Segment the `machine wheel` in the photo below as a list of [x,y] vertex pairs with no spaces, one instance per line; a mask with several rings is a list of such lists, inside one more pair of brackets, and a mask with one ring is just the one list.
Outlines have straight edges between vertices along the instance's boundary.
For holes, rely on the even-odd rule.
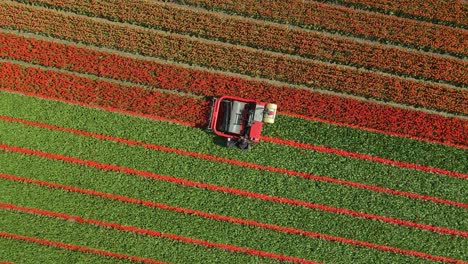
[[226,143],[227,147],[235,147],[237,142],[231,138],[227,138]]
[[250,149],[251,145],[247,140],[243,140],[239,142],[238,147],[241,149],[247,150]]

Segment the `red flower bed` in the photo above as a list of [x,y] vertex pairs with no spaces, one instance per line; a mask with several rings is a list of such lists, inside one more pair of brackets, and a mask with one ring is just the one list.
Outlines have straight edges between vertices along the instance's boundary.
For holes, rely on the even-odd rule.
[[145,89],[138,87],[128,87],[108,82],[97,80],[93,80],[86,78],[69,74],[35,68],[28,68],[6,62],[0,62],[0,89],[48,97],[49,98],[84,103],[90,106],[110,107],[142,114],[158,116],[165,118],[175,118],[182,121],[198,124],[200,120],[205,120],[208,112],[208,103],[197,100],[193,98],[181,96],[174,94]]
[[462,60],[404,49],[332,35],[314,31],[306,31],[275,24],[268,24],[237,17],[224,16],[210,12],[200,12],[189,7],[154,1],[134,0],[124,0],[119,2],[103,0],[90,2],[82,1],[30,0],[30,2],[38,3],[57,8],[71,9],[75,12],[84,13],[89,13],[95,16],[132,23],[136,23],[143,26],[161,28],[200,36],[212,39],[219,39],[234,43],[313,58],[321,58],[347,64],[386,71],[392,73],[426,79],[447,81],[456,84],[468,84],[468,77],[466,73],[467,63]]
[[371,8],[383,9],[386,10],[411,16],[418,17],[429,20],[434,20],[443,22],[447,22],[451,24],[468,26],[468,10],[467,3],[463,4],[462,0],[452,0],[448,1],[436,0],[429,1],[423,0],[381,0],[377,1],[371,0],[340,0],[341,2],[348,3]]
[[84,17],[72,15],[66,15],[50,10],[43,10],[21,5],[12,4],[0,6],[0,10],[6,18],[0,24],[25,30],[47,33],[52,35],[93,44],[122,49],[172,60],[176,60],[250,75],[279,80],[343,92],[358,94],[363,96],[449,111],[458,112],[468,114],[468,109],[465,103],[468,97],[468,90],[460,90],[447,86],[421,82],[345,67],[266,53],[261,51],[199,40],[177,35],[103,22]]
[[264,19],[290,23],[309,28],[322,28],[327,30],[336,31],[372,38],[407,44],[412,46],[429,48],[466,56],[468,52],[468,48],[465,43],[468,38],[468,32],[465,30],[392,16],[354,9],[336,5],[311,1],[293,0],[289,1],[227,0],[185,0],[182,2],[194,5],[198,5],[217,10],[221,9]]
[[[353,99],[317,93],[310,90],[271,85],[271,84],[193,69],[183,68],[172,65],[130,58],[63,44],[30,39],[24,39],[18,42],[12,36],[9,40],[16,45],[10,45],[8,49],[1,49],[19,59],[32,61],[49,66],[59,67],[75,71],[86,72],[103,76],[147,84],[165,89],[171,89],[210,96],[228,94],[268,101],[279,102],[280,110],[326,120],[402,135],[407,135],[433,141],[457,144],[468,145],[468,122],[461,119],[451,118],[372,103],[364,102]],[[197,116],[204,121],[206,117]]]

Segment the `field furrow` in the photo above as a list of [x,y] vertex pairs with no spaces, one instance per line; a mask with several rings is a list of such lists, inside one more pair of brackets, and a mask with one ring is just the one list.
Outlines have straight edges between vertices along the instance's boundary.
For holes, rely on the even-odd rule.
[[[353,211],[342,210],[342,209],[319,205],[312,203],[304,202],[292,199],[273,198],[260,194],[254,192],[244,191],[238,188],[232,188],[220,186],[219,185],[207,184],[175,177],[164,176],[139,170],[135,170],[127,167],[122,167],[111,165],[109,165],[106,160],[105,163],[90,161],[88,162],[81,159],[71,158],[67,158],[67,156],[43,153],[44,152],[29,151],[28,149],[9,147],[6,144],[4,147],[21,153],[26,152],[33,155],[37,155],[55,159],[64,160],[73,163],[91,166],[101,169],[122,171],[122,172],[139,175],[145,177],[155,178],[159,180],[177,183],[194,187],[208,188],[208,189],[216,191],[223,191],[243,196],[251,197],[257,199],[276,202],[282,202],[298,206],[304,206],[337,213],[341,213],[354,215]],[[216,163],[220,167],[231,167],[231,172],[235,175],[240,175],[242,170],[245,178],[250,178],[246,182],[253,180],[258,176],[251,178],[252,176],[257,174],[253,171],[240,168],[236,168],[228,165],[224,165]],[[211,167],[209,162],[193,159],[186,157],[193,164],[199,164],[196,166],[202,168]],[[7,135],[23,128],[21,125],[14,129],[15,126],[10,125],[6,127],[4,134]],[[306,183],[308,180],[295,179],[287,175],[275,174],[278,176],[269,176],[274,178],[279,176],[292,181],[293,182],[302,182]],[[377,216],[372,216],[368,214],[364,214],[360,217],[376,217],[384,221],[399,222]],[[157,155],[161,155],[165,156],[166,164],[163,166],[168,168],[171,164],[168,159],[168,153],[161,153]],[[93,140],[95,146],[101,145],[100,141]],[[24,134],[24,141],[28,135],[32,137],[33,134]],[[4,142],[15,142],[5,139]],[[263,172],[264,178],[268,175]],[[161,173],[169,173],[167,170]],[[182,156],[176,154],[180,159]],[[58,137],[55,135],[56,140],[58,141]],[[143,156],[137,154],[133,156]],[[454,181],[448,179],[444,181]],[[137,148],[133,151],[139,151]],[[408,221],[406,224],[411,225]],[[74,137],[70,135],[72,140]],[[422,224],[421,228],[425,228]],[[126,151],[129,153],[130,149]],[[139,164],[142,162],[135,162]],[[343,188],[344,191],[347,188]],[[427,225],[426,228],[430,228]]]
[[[63,12],[58,12],[53,10],[7,2],[0,7],[7,18],[0,25],[5,27],[37,32],[65,39],[84,42],[89,44],[119,49],[136,53],[208,67],[281,81],[285,81],[292,84],[301,84],[309,87],[348,93],[389,101],[453,112],[468,114],[466,103],[468,96],[468,90],[441,84],[429,83],[387,75],[346,66],[341,66],[248,48],[239,47],[230,44],[211,41],[129,25]],[[29,12],[33,12],[33,18]]]
[[[54,52],[46,53],[38,53],[34,57],[27,56],[22,58],[52,66],[85,72],[113,78],[127,80],[138,83],[143,83],[160,88],[177,90],[210,96],[217,96],[224,94],[243,96],[247,95],[254,96],[260,100],[280,102],[282,111],[300,114],[310,118],[318,118],[332,121],[338,123],[343,123],[400,135],[408,135],[426,140],[458,145],[467,145],[468,137],[463,131],[467,125],[466,120],[451,117],[447,117],[372,103],[363,102],[355,99],[322,94],[305,89],[283,87],[261,82],[202,71],[195,69],[178,67],[146,60],[136,59],[80,48],[75,48],[54,43],[50,43],[48,50],[59,52],[59,56],[53,56]],[[25,71],[19,66],[7,64],[11,66],[10,73],[2,82],[11,89],[7,82],[17,82],[19,87],[27,85],[18,74],[11,74],[11,71]],[[200,114],[194,118],[204,123],[206,114],[201,113],[205,109],[202,105]],[[309,104],[305,105],[301,103],[301,98],[308,98]],[[125,104],[129,105],[131,101],[125,99]],[[112,97],[109,101],[119,99]],[[46,51],[45,46],[40,51]],[[4,66],[1,70],[8,70]],[[40,78],[51,79],[45,76]],[[69,89],[77,89],[75,86]],[[56,99],[66,99],[60,97]]]
[[[87,254],[80,251],[74,251],[61,248],[52,247],[20,240],[14,240],[3,237],[0,237],[0,248],[9,250],[6,252],[0,250],[0,255],[3,261],[2,264],[13,264],[17,263],[32,264],[40,262],[41,263],[59,263],[66,260],[72,263],[92,263],[115,264],[117,259],[100,255],[91,254]],[[118,263],[134,263],[129,260],[120,259]]]
[[[272,142],[278,144],[291,146],[299,148],[312,150],[325,153],[330,153],[336,155],[347,157],[354,157],[352,158],[367,160],[404,168],[408,168],[422,171],[436,173],[451,176],[453,177],[468,178],[468,174],[459,172],[449,171],[443,169],[426,166],[419,164],[404,162],[396,160],[392,160],[384,158],[360,153],[354,152],[350,152],[342,149],[338,149],[330,147],[324,146],[314,145],[285,139],[263,136],[262,139],[263,141]],[[0,120],[2,117],[0,115]]]
[[404,17],[423,20],[428,22],[444,24],[456,27],[468,27],[468,5],[461,0],[447,1],[441,1],[437,0],[431,1],[417,0],[419,1],[401,0],[382,0],[378,1],[364,0],[326,0],[325,2],[339,3],[347,5],[351,5],[360,8],[368,9]]
[[364,41],[313,31],[303,30],[294,27],[274,23],[270,23],[212,12],[174,4],[155,1],[113,1],[103,0],[92,2],[69,2],[50,0],[34,0],[25,2],[43,5],[54,8],[59,8],[111,20],[136,24],[147,27],[165,30],[238,44],[316,59],[329,61],[406,76],[435,81],[442,81],[459,85],[468,85],[468,77],[465,70],[468,66],[467,61],[438,55],[425,53]]
[[467,41],[468,37],[468,30],[423,22],[360,10],[345,7],[336,5],[311,1],[304,1],[296,0],[288,2],[275,1],[274,3],[250,0],[240,2],[233,0],[185,0],[176,2],[203,7],[214,10],[234,13],[247,16],[297,25],[305,28],[318,29],[346,34],[384,42],[390,42],[401,45],[406,45],[414,48],[443,53],[447,52],[455,56],[466,57],[468,53]]

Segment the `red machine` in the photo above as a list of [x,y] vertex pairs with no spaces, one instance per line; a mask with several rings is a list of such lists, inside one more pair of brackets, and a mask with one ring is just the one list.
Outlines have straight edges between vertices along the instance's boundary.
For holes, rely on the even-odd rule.
[[248,149],[254,143],[259,142],[263,123],[273,123],[276,115],[276,104],[267,104],[262,102],[231,96],[223,96],[221,97],[212,99],[211,110],[209,120],[208,129],[212,131],[219,136],[227,138],[227,146],[230,147],[237,146],[242,149]]

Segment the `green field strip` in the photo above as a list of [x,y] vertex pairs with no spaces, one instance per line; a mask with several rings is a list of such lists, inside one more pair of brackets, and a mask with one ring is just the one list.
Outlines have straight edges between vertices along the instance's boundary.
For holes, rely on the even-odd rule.
[[[196,131],[178,126],[146,120],[136,117],[105,112],[93,109],[79,107],[57,102],[53,102],[4,92],[0,92],[0,114],[63,126],[150,142],[154,142],[156,137],[165,137],[164,144],[168,146],[216,155],[251,161],[258,163],[267,163],[290,168],[293,161],[286,162],[282,157],[271,160],[274,156],[268,155],[250,155],[234,150],[229,150],[215,146],[211,141],[208,145],[205,141],[213,139],[202,131]],[[374,133],[295,118],[279,115],[276,124],[264,126],[264,135],[300,141],[313,144],[329,146],[404,161],[408,161],[455,171],[468,172],[468,151],[402,138],[387,136],[378,133]],[[163,132],[167,127],[171,127],[175,136],[180,139],[176,142]],[[265,146],[267,153],[272,153],[268,149],[271,145],[264,142],[255,147]],[[313,153],[312,151],[300,152],[295,156],[304,158],[304,153]],[[59,111],[61,115],[50,115],[50,111]],[[298,164],[298,168],[304,170],[303,164]],[[372,179],[380,178],[376,175],[371,175]],[[104,121],[110,119],[117,119],[112,122]],[[136,121],[139,127],[133,127]],[[98,123],[95,119],[103,120]],[[162,141],[157,139],[156,144]],[[218,144],[223,144],[220,140]]]
[[[451,227],[458,229],[465,226],[458,218],[461,209],[445,206],[449,210],[445,210],[438,215],[433,214],[438,205],[431,203],[400,197],[393,197],[388,195],[350,187],[314,181],[286,175],[225,164],[176,154],[150,150],[140,147],[134,147],[58,131],[52,131],[16,123],[3,123],[0,129],[2,143],[82,158],[144,170],[166,175],[171,175],[200,182],[204,182],[289,198],[309,201],[380,214],[432,224]],[[430,215],[429,219],[418,219],[422,215]],[[452,215],[452,221],[446,223],[447,215]],[[278,152],[281,157],[289,154]],[[341,162],[340,166],[347,166],[346,162]],[[387,205],[390,198],[392,205]],[[336,193],[342,194],[338,197]]]
[[10,261],[13,263],[32,264],[43,263],[100,263],[104,264],[127,263],[135,263],[128,260],[124,260],[108,257],[101,256],[63,249],[21,241],[0,237],[0,260]]
[[[291,255],[327,262],[334,260],[334,256],[344,256],[340,262],[365,262],[370,260],[366,257],[371,251],[373,255],[391,262],[412,259],[406,256],[375,250],[309,238],[284,234],[260,229],[201,219],[191,216],[181,216],[173,213],[169,213],[151,208],[143,208],[139,206],[104,200],[99,198],[94,198],[63,191],[51,190],[44,191],[44,188],[20,183],[7,182],[14,190],[11,195],[22,198],[1,199],[4,203],[14,199],[16,204],[29,207],[34,207],[107,221],[114,221],[122,224],[126,224],[168,232],[176,231],[177,234],[227,243],[235,243],[244,246],[252,245],[256,248]],[[40,198],[33,198],[35,194],[40,194]],[[426,252],[432,249],[427,247]],[[436,254],[432,250],[430,254]],[[436,251],[447,254],[447,252]],[[81,206],[76,206],[77,202]]]
[[[0,160],[0,164],[19,164],[8,166],[1,166],[0,172],[20,175],[37,179],[119,194],[188,208],[275,224],[346,237],[404,248],[425,251],[427,247],[433,249],[441,254],[451,252],[452,248],[462,248],[467,239],[437,234],[430,232],[408,228],[361,219],[322,212],[318,212],[305,208],[265,202],[227,194],[207,191],[201,189],[189,188],[181,186],[123,174],[106,172],[73,164],[65,164],[59,161],[54,161],[17,154],[2,155],[5,159]],[[13,160],[10,156],[16,156]]]
[[[234,241],[244,244],[251,244],[257,247],[269,248],[301,254],[308,258],[320,257],[323,261],[331,261],[336,254],[346,254],[343,260],[358,260],[369,253],[370,249],[360,248],[355,249],[351,246],[334,243],[297,236],[284,235],[273,232],[259,230],[209,221],[198,221],[189,215],[182,218],[172,217],[156,210],[135,207],[134,205],[128,206],[114,202],[103,201],[99,199],[83,198],[79,195],[58,191],[52,192],[48,195],[38,188],[33,186],[22,185],[14,188],[23,192],[41,193],[39,201],[32,199],[23,199],[19,203],[23,205],[33,206],[63,212],[73,211],[73,214],[85,215],[90,218],[111,221],[139,226],[143,225],[147,228],[165,231],[176,231],[185,235],[190,235],[200,237],[209,237],[213,240]],[[376,253],[382,257],[397,260],[407,259],[405,256],[377,251]],[[74,208],[75,199],[79,199],[79,204],[86,208]],[[319,257],[324,254],[329,256]]]
[[[29,102],[31,98],[4,93],[18,99],[27,99],[24,103],[13,100],[16,104],[0,108],[0,114],[24,118],[35,121],[40,121],[63,126],[83,129],[93,132],[101,133],[153,143],[220,156],[306,172],[381,186],[450,199],[456,201],[467,201],[468,195],[466,181],[456,178],[394,167],[377,163],[299,149],[264,142],[257,145],[251,152],[243,152],[236,149],[227,149],[216,144],[217,138],[199,129],[189,128],[164,122],[157,122],[144,119],[78,107],[41,100],[36,100],[39,104],[34,112]],[[20,110],[14,105],[27,105],[29,109]],[[272,175],[264,171],[261,171],[261,176]],[[285,155],[295,157],[294,159],[284,159]],[[53,115],[52,112],[60,112],[60,115]],[[314,184],[324,184],[319,181]],[[242,168],[232,167],[240,170]]]
[[373,155],[400,161],[403,161],[456,171],[468,173],[468,150],[459,149],[452,147],[393,136],[345,127],[328,124],[320,122],[316,122],[284,115],[278,115],[274,125],[264,126],[264,134],[269,136],[317,145],[331,146],[335,148]]
[[[49,240],[57,241],[116,252],[175,263],[215,263],[221,259],[225,260],[228,263],[246,263],[250,262],[269,263],[276,263],[267,259],[263,259],[243,254],[234,254],[227,251],[197,246],[167,239],[154,237],[116,230],[87,224],[83,224],[65,220],[40,216],[12,211],[2,210],[0,213],[0,221],[3,231],[28,236],[40,237]],[[91,210],[83,207],[82,211]],[[82,201],[77,201],[80,206]]]

